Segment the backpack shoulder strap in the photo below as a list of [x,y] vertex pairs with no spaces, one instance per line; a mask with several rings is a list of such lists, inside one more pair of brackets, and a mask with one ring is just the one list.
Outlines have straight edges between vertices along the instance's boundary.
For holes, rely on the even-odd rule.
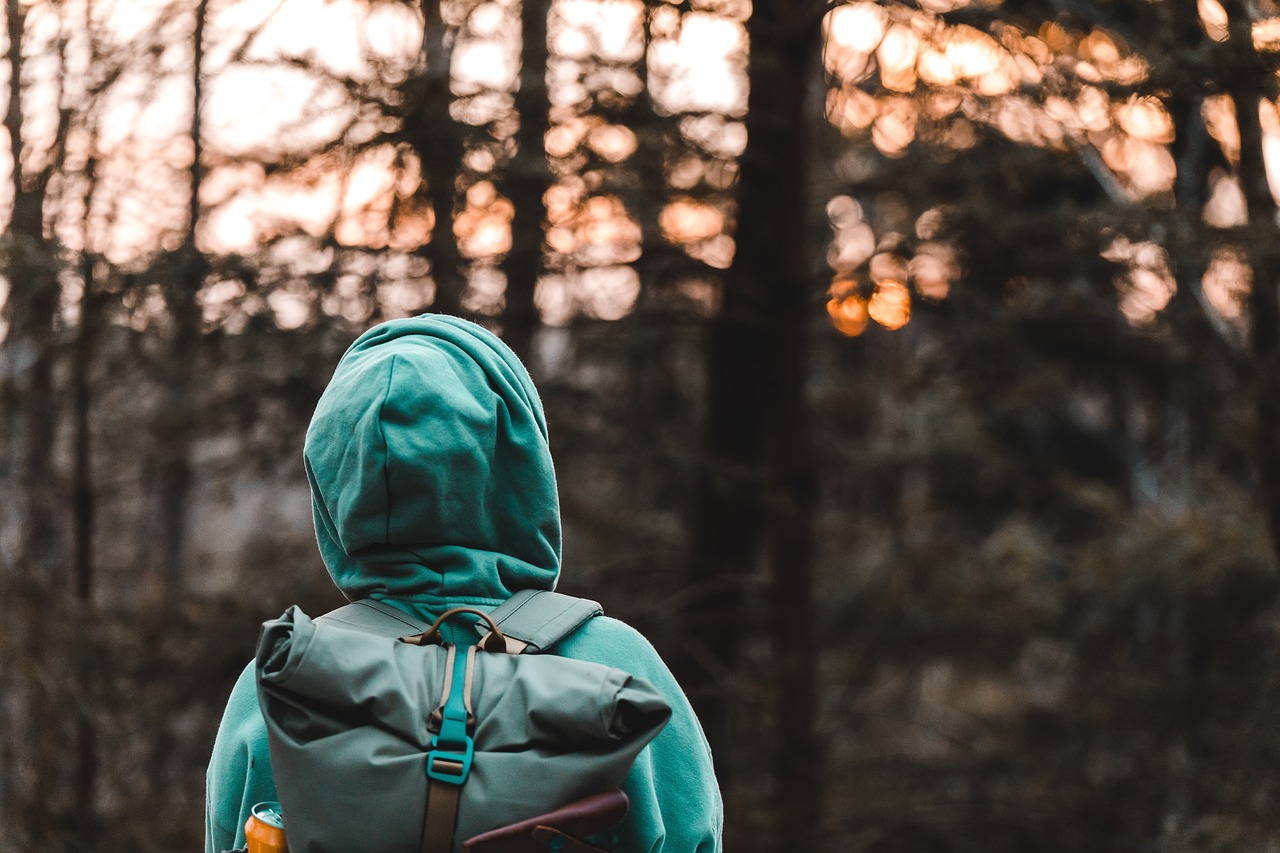
[[[508,652],[513,654],[546,652],[562,639],[575,631],[590,619],[603,613],[601,605],[594,601],[543,590],[521,590],[491,612],[490,616],[508,640]],[[483,636],[488,634],[487,626],[481,621],[476,628]]]
[[429,625],[383,602],[371,599],[360,599],[319,617],[316,621],[332,621],[388,637],[399,637],[408,634],[418,634],[428,629]]

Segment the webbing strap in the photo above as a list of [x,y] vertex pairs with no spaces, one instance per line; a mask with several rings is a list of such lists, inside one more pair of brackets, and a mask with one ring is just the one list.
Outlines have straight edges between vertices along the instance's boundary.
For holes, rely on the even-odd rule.
[[[600,603],[544,590],[521,590],[489,614],[508,639],[508,651],[514,654],[546,651],[592,618],[603,613]],[[483,635],[488,633],[486,626],[479,622],[476,629]]]
[[429,779],[428,784],[428,796],[424,819],[420,849],[422,853],[447,853],[451,850],[461,789],[460,786]]
[[418,634],[428,629],[428,625],[384,602],[371,599],[362,599],[350,603],[320,617],[315,621],[330,620],[388,637],[398,637],[407,634]]
[[452,847],[461,788],[468,778],[474,753],[474,742],[471,736],[470,692],[476,647],[469,647],[463,655],[456,647],[450,644],[447,648],[446,675],[438,731],[431,741],[432,750],[426,755],[425,770],[428,781],[428,796],[425,810],[421,846],[422,853],[449,853]]

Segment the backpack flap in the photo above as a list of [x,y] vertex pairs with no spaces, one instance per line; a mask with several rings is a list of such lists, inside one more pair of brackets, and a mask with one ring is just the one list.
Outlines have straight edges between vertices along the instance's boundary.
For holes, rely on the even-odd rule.
[[[413,853],[419,850],[426,804],[428,755],[436,749],[429,719],[441,705],[451,676],[449,645],[416,646],[332,620],[314,622],[296,607],[264,626],[257,657],[260,705],[266,722],[273,769],[291,848],[295,853],[362,852]],[[665,699],[647,682],[610,667],[548,655],[513,655],[477,650],[473,653],[470,698],[474,722],[470,771],[461,787],[451,851],[462,853],[463,840],[525,818],[546,813],[590,795],[619,788],[638,752],[653,739],[671,714]]]

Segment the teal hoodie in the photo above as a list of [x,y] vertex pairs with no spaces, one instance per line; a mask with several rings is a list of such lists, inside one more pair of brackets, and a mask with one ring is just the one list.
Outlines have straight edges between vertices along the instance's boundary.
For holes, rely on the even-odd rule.
[[[344,355],[319,402],[306,435],[304,455],[320,552],[332,579],[348,599],[378,598],[428,623],[445,610],[463,604],[490,610],[520,588],[553,589],[559,575],[561,540],[557,493],[542,404],[524,367],[500,339],[475,324],[440,314],[381,323],[360,336]],[[598,616],[552,649],[552,653],[616,667],[645,679],[665,694],[674,711],[669,723],[637,759],[623,787],[631,802],[618,851],[679,853],[721,850],[722,805],[706,740],[685,696],[656,651],[638,632],[618,620]],[[254,803],[276,799],[264,722],[259,709],[252,662],[233,686],[207,770],[205,853],[216,853],[244,845],[244,824]],[[447,640],[468,644],[474,635],[448,624]]]

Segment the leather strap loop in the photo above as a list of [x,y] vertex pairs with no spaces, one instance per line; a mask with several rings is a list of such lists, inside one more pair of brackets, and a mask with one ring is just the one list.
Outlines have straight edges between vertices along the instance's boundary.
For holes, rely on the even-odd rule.
[[506,639],[496,623],[485,611],[472,607],[456,607],[448,610],[441,614],[427,630],[420,634],[402,637],[400,641],[414,645],[444,644],[440,631],[444,622],[455,615],[466,613],[477,615],[487,624],[490,630],[481,646],[484,651],[504,652],[506,648]]

